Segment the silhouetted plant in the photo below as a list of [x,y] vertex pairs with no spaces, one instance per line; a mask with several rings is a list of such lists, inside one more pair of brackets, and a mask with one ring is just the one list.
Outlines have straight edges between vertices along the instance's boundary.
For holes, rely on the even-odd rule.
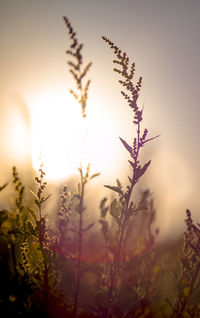
[[[136,126],[136,137],[134,138],[131,146],[124,140],[120,138],[121,142],[129,153],[131,158],[129,162],[132,172],[131,178],[128,176],[129,184],[124,191],[122,184],[117,179],[117,185],[115,186],[106,185],[106,187],[117,193],[120,199],[114,199],[111,203],[109,212],[117,228],[117,236],[113,239],[111,237],[108,248],[112,255],[112,262],[110,268],[108,283],[108,294],[109,304],[113,303],[120,272],[124,266],[124,260],[128,257],[125,244],[125,237],[127,229],[130,223],[130,219],[136,215],[141,209],[132,199],[132,193],[135,186],[146,171],[150,164],[150,160],[141,167],[139,156],[141,148],[143,148],[146,143],[154,139],[159,136],[147,139],[148,130],[141,131],[141,126],[143,111],[143,109],[139,109],[138,104],[137,105],[142,82],[141,76],[135,86],[133,80],[135,69],[135,63],[129,64],[129,58],[126,53],[122,53],[120,49],[112,42],[110,40],[103,36],[103,40],[107,43],[114,52],[116,59],[112,61],[122,69],[114,68],[114,71],[120,74],[122,79],[118,81],[126,91],[121,91],[122,94],[127,101],[133,112],[134,118],[133,122]],[[105,220],[101,220],[104,233],[106,224]],[[151,233],[149,239],[153,244],[154,240],[154,237]]]
[[70,38],[72,40],[72,44],[70,45],[70,49],[66,51],[66,54],[70,56],[72,59],[68,60],[67,63],[68,64],[70,68],[69,69],[70,72],[73,76],[75,80],[77,88],[77,89],[76,93],[74,90],[70,89],[70,91],[75,98],[81,106],[82,112],[82,118],[86,117],[86,108],[88,96],[88,91],[90,83],[90,80],[87,80],[85,86],[83,82],[92,64],[91,62],[83,66],[83,59],[82,52],[83,44],[79,44],[79,42],[76,36],[76,33],[71,25],[70,20],[66,17],[64,17],[64,21],[66,26],[67,27]]
[[[90,170],[90,165],[88,165],[84,176],[83,171],[81,165],[78,169],[80,174],[80,183],[78,183],[78,191],[72,195],[71,199],[71,203],[68,207],[70,208],[70,213],[72,208],[78,215],[78,228],[74,227],[70,229],[78,236],[77,245],[77,250],[73,256],[76,260],[75,286],[74,297],[73,310],[75,318],[78,316],[79,302],[79,298],[81,277],[82,249],[83,241],[83,237],[86,232],[91,229],[94,223],[89,224],[85,229],[83,223],[83,213],[85,209],[84,205],[84,201],[85,189],[87,182],[91,179],[99,175],[99,173],[93,174],[90,178],[89,174]],[[83,44],[79,44],[76,34],[68,18],[64,17],[65,24],[68,30],[69,35],[72,42],[70,49],[66,51],[66,54],[70,56],[73,59],[66,62],[70,66],[69,71],[73,76],[76,82],[77,90],[75,91],[71,89],[70,91],[81,106],[82,112],[82,118],[86,117],[86,110],[90,80],[87,80],[85,86],[83,82],[92,64],[91,62],[84,66],[83,65],[83,57],[82,52]],[[69,209],[65,208],[64,204],[61,204],[61,212],[65,214],[65,221],[62,221],[67,225],[69,221]],[[67,202],[66,201],[67,192],[63,191],[62,199],[62,203]],[[75,204],[73,208],[72,202]]]
[[199,317],[200,313],[200,306],[199,302],[200,292],[200,224],[195,225],[193,222],[190,211],[186,209],[186,224],[187,228],[184,234],[184,242],[183,253],[181,259],[181,274],[178,280],[177,285],[177,297],[173,301],[167,300],[172,310],[172,315],[170,316],[174,318],[187,317]]
[[71,291],[74,290],[73,309],[73,316],[76,317],[79,315],[79,302],[81,281],[82,277],[86,270],[85,264],[84,264],[82,252],[83,248],[83,240],[86,234],[94,225],[93,223],[86,225],[84,221],[84,214],[86,207],[84,206],[85,194],[85,189],[88,182],[100,174],[96,173],[90,176],[90,169],[89,164],[86,171],[84,175],[81,165],[78,169],[80,174],[80,181],[77,186],[77,191],[74,192],[68,191],[66,186],[64,186],[61,196],[61,204],[59,214],[58,226],[60,235],[60,242],[57,247],[62,249],[61,254],[64,254],[67,259],[72,264],[74,263],[75,268],[74,275],[75,275],[73,284],[74,286]]
[[83,222],[83,214],[85,209],[84,202],[85,188],[88,181],[97,176],[99,174],[95,174],[90,177],[89,172],[90,172],[89,168],[89,164],[88,166],[85,175],[83,174],[82,167],[79,168],[80,176],[80,182],[78,185],[78,192],[75,198],[79,201],[78,202],[75,209],[79,216],[79,222],[77,234],[78,236],[78,245],[77,262],[76,267],[77,265],[76,276],[75,292],[74,301],[74,317],[77,317],[78,313],[78,301],[80,288],[81,272],[82,253],[83,235],[89,231],[94,225],[94,223],[89,224],[85,227],[84,223]]
[[[90,175],[90,166],[84,171],[80,165],[79,170],[80,180],[75,191],[68,185],[63,187],[60,199],[54,212],[56,227],[51,228],[48,218],[48,207],[46,203],[51,195],[46,195],[47,185],[42,165],[29,192],[23,184],[15,166],[12,171],[12,186],[14,187],[13,206],[0,210],[0,310],[2,317],[32,317],[38,314],[51,318],[77,317],[128,318],[156,317],[161,318],[200,317],[200,251],[200,224],[194,225],[189,209],[187,210],[186,229],[183,242],[179,242],[176,247],[155,244],[159,230],[154,228],[155,214],[154,202],[149,189],[138,194],[134,193],[135,187],[147,170],[151,161],[141,164],[140,155],[144,145],[157,137],[148,137],[148,129],[142,129],[143,109],[138,106],[138,100],[142,83],[141,76],[134,85],[135,63],[130,63],[127,54],[122,52],[115,44],[105,37],[102,38],[114,52],[115,58],[113,62],[117,67],[113,69],[121,76],[119,82],[123,89],[121,93],[133,112],[133,123],[137,133],[130,144],[119,138],[130,157],[129,163],[132,174],[128,177],[128,185],[123,185],[117,178],[115,186],[104,185],[116,194],[110,203],[107,197],[100,201],[100,217],[99,221],[101,233],[91,230],[95,223],[87,221],[86,214],[87,206],[85,198],[88,182],[100,174]],[[67,53],[69,70],[76,82],[77,90],[70,91],[81,106],[82,118],[86,117],[86,109],[90,79],[83,83],[92,63],[83,66],[82,45],[78,41],[75,33],[68,18],[63,17],[72,43]],[[176,261],[179,253],[181,253],[180,264]],[[0,192],[6,188],[7,183],[0,187]],[[87,258],[88,249],[92,257]],[[174,277],[170,276],[173,269]],[[31,199],[28,192],[32,193]]]
[[39,176],[34,178],[38,187],[36,193],[31,191],[35,199],[34,201],[37,208],[37,213],[31,212],[34,213],[36,217],[35,216],[36,228],[35,226],[36,232],[36,241],[38,245],[39,250],[41,254],[40,258],[40,262],[38,262],[39,270],[42,275],[40,278],[41,280],[41,288],[43,292],[44,300],[48,306],[49,302],[49,295],[51,291],[50,280],[50,276],[52,269],[52,263],[50,257],[51,256],[50,241],[47,225],[47,215],[43,215],[43,207],[44,203],[48,200],[51,194],[46,196],[44,193],[47,183],[44,179],[45,173],[43,170],[43,164],[41,163],[39,170]]
[[28,269],[30,265],[27,258],[26,252],[28,251],[27,242],[27,238],[28,232],[26,226],[26,222],[28,217],[28,213],[24,205],[24,192],[25,188],[22,184],[19,177],[16,167],[13,167],[12,171],[14,190],[15,188],[15,194],[13,207],[9,210],[5,210],[1,211],[1,216],[4,216],[1,223],[1,237],[4,241],[5,247],[5,254],[8,258],[8,264],[7,275],[4,275],[8,278],[9,284],[7,281],[7,300],[5,296],[3,304],[4,306],[2,313],[5,312],[5,315],[23,315],[28,312],[31,304],[31,297],[33,293],[33,283],[29,275]]

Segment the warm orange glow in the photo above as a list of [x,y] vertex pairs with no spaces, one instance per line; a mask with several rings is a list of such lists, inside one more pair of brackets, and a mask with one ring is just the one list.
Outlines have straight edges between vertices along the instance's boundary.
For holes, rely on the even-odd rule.
[[[4,98],[1,102],[0,109],[0,116],[1,120],[0,131],[0,150],[2,155],[1,162],[1,175],[6,169],[10,169],[14,165],[20,166],[21,163],[26,171],[26,164],[28,163],[30,151],[30,128],[29,113],[25,103],[19,95],[14,92],[5,92]],[[5,166],[2,165],[4,161]]]

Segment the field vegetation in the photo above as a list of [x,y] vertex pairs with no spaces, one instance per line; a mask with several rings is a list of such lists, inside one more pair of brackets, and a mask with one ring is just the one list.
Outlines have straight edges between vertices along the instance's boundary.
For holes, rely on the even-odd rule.
[[[90,174],[90,163],[85,171],[80,164],[78,168],[79,180],[77,185],[71,188],[67,183],[60,191],[60,197],[56,205],[54,226],[52,228],[46,207],[50,196],[55,194],[49,192],[42,161],[33,185],[31,189],[22,181],[17,166],[12,169],[13,205],[0,210],[0,312],[2,317],[34,317],[38,314],[44,317],[58,318],[71,317],[133,318],[146,317],[200,317],[200,224],[194,224],[189,210],[186,211],[186,229],[179,241],[158,245],[157,240],[159,229],[155,226],[156,214],[160,211],[155,211],[153,195],[149,189],[144,189],[138,197],[135,189],[145,173],[150,169],[151,160],[141,162],[141,152],[147,143],[157,142],[157,136],[151,136],[150,132],[143,125],[144,108],[139,106],[139,97],[142,84],[142,76],[135,80],[135,65],[124,52],[104,35],[102,39],[114,55],[114,71],[119,78],[119,85],[121,93],[132,113],[132,120],[135,131],[131,144],[127,143],[124,137],[120,137],[122,149],[128,152],[129,158],[127,164],[130,168],[126,184],[122,184],[117,176],[113,176],[113,184],[104,186],[114,195],[109,198],[103,197],[99,204],[99,210],[95,211],[96,221],[88,224],[87,212],[89,207],[85,200],[88,184],[94,178],[98,178],[99,173]],[[76,89],[70,90],[79,105],[83,120],[87,115],[87,103],[90,85],[89,73],[92,63],[84,64],[83,57],[83,43],[81,45],[68,17],[63,18],[70,42],[69,47],[66,52],[68,69],[76,85]],[[0,189],[2,197],[7,184],[3,184]]]

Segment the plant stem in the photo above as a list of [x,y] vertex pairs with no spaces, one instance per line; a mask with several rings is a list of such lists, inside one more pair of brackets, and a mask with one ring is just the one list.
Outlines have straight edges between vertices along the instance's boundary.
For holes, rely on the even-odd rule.
[[118,245],[116,253],[114,255],[114,263],[111,268],[110,275],[111,279],[110,280],[109,296],[109,301],[112,302],[113,294],[117,281],[117,274],[119,266],[118,264],[121,260],[121,251],[124,235],[126,228],[127,222],[131,214],[128,213],[129,209],[130,201],[132,192],[134,187],[136,183],[136,177],[135,179],[137,164],[139,155],[140,145],[139,141],[140,139],[140,123],[138,123],[137,132],[137,149],[135,159],[135,167],[133,170],[133,175],[131,180],[131,184],[126,197],[126,200],[124,212],[124,216],[123,223],[119,225],[120,227],[119,232],[120,230],[120,236]]
[[84,193],[84,189],[85,183],[83,179],[83,177],[82,168],[80,169],[81,183],[81,190],[79,208],[78,212],[79,216],[79,221],[78,240],[78,254],[76,268],[76,281],[75,286],[74,305],[74,318],[77,318],[78,316],[79,295],[80,291],[81,269],[82,251],[83,231],[83,209]]

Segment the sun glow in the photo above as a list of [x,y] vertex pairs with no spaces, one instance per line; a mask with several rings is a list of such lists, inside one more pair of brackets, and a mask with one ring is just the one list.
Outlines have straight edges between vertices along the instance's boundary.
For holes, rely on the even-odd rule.
[[[104,167],[112,156],[112,149],[108,132],[102,129],[102,123],[97,113],[91,111],[86,118],[82,119],[80,106],[70,94],[58,94],[56,95],[47,93],[31,99],[30,108],[32,124],[32,161],[34,169],[38,171],[42,159],[47,178],[50,180],[61,180],[66,178],[73,174],[77,173],[77,167],[81,164],[85,170],[89,162],[93,172],[101,172]],[[102,149],[108,154],[106,158],[102,153]]]

